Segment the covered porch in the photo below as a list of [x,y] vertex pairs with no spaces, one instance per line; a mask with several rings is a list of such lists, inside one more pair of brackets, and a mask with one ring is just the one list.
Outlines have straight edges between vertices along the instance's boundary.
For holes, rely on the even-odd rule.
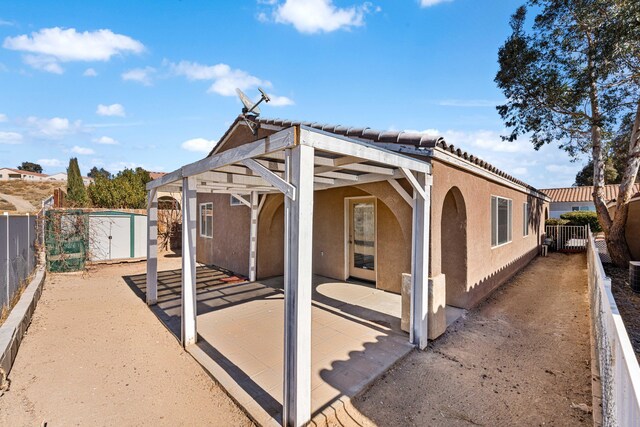
[[[253,282],[233,280],[228,272],[200,265],[197,269],[198,342],[187,349],[254,419],[262,425],[273,425],[281,422],[283,376],[284,278],[279,277]],[[400,330],[400,296],[376,289],[369,283],[353,281],[347,283],[314,275],[312,280],[311,337],[311,414],[317,413],[345,398],[352,398],[414,347],[408,342],[408,335]],[[151,308],[169,330],[179,338],[181,327],[180,269],[158,272],[158,302]],[[130,287],[143,299],[146,292],[146,274],[124,278]]]
[[[370,144],[302,126],[289,128],[188,165],[149,183],[148,232],[148,256],[145,293],[148,305],[159,304],[157,260],[157,191],[182,191],[182,271],[180,277],[180,338],[184,347],[220,381],[235,366],[242,373],[232,377],[230,384],[253,383],[257,386],[245,399],[234,397],[245,409],[256,403],[285,425],[302,425],[309,421],[312,414],[332,400],[332,393],[349,396],[363,387],[414,346],[423,349],[427,346],[429,210],[431,177],[429,163],[386,150]],[[312,274],[312,250],[314,191],[383,181],[388,181],[413,208],[412,235],[410,333],[408,337],[392,327],[399,320],[400,296],[377,290],[366,285],[332,281]],[[239,301],[223,309],[207,310],[197,289],[195,251],[197,207],[196,192],[233,195],[251,207],[249,254],[249,283],[235,284],[232,292]],[[284,193],[284,277],[256,283],[258,219],[266,194]],[[382,308],[389,298],[397,298],[394,316]],[[345,342],[328,352],[315,345],[321,342],[335,343]],[[413,190],[411,195],[396,181],[405,178]],[[228,297],[212,289],[214,300],[225,301]],[[237,358],[221,357],[220,348]]]

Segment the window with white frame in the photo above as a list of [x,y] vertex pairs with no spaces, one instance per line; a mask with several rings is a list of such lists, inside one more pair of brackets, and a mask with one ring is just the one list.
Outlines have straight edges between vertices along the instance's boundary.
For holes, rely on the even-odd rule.
[[213,237],[213,203],[202,203],[199,205],[200,213],[200,236],[209,238]]
[[529,203],[524,202],[526,203],[523,203],[523,236],[525,237],[529,235]]
[[492,238],[491,243],[493,247],[499,246],[511,242],[512,238],[512,200],[497,196],[491,196],[491,224]]
[[238,198],[232,195],[230,195],[230,206],[242,206],[243,204]]

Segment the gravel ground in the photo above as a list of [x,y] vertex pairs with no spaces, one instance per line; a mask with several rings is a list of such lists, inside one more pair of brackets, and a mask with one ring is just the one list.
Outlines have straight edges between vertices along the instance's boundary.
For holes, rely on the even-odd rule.
[[603,264],[607,276],[611,278],[612,286],[612,291],[619,311],[624,323],[639,362],[640,362],[640,294],[634,293],[629,285],[629,269],[617,267],[611,264]]
[[370,389],[352,403],[361,415],[379,426],[462,426],[473,425],[496,426],[531,426],[546,425],[565,426],[592,425],[591,408],[590,333],[585,254],[566,255],[552,252],[549,257],[536,259],[518,275],[495,292],[482,304],[456,323],[425,352],[413,352],[374,384]]
[[[143,273],[146,267],[144,263],[101,266],[88,274],[50,274],[46,281],[43,294],[10,374],[11,389],[0,397],[0,426],[35,426],[45,422],[50,426],[75,425],[141,425],[166,426],[189,425],[238,426],[252,425],[250,421],[189,355],[183,351],[176,340],[122,280],[121,276]],[[179,266],[178,258],[161,260],[161,269]]]

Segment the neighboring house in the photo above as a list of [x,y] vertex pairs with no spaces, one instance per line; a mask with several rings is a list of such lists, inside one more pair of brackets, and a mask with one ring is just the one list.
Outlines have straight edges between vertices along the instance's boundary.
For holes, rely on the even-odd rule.
[[[577,186],[571,187],[543,189],[539,190],[549,196],[551,200],[550,207],[550,218],[559,218],[564,213],[575,211],[595,211],[595,206],[593,202],[593,186]],[[604,185],[605,195],[605,201],[608,203],[617,198],[619,186],[618,184]],[[640,191],[640,184],[635,184],[634,192]]]
[[0,181],[14,180],[37,181],[43,181],[47,179],[47,175],[39,173],[32,172],[9,168],[0,168]]
[[[63,172],[58,173],[47,176],[47,180],[58,181],[67,181],[67,174]],[[83,182],[86,187],[87,186],[93,182],[94,182],[93,178],[82,176]]]

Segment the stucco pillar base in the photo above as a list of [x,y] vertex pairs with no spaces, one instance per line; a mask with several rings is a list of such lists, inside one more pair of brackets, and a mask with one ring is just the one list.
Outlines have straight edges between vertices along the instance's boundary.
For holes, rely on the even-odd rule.
[[409,334],[410,331],[410,316],[411,294],[411,274],[405,273],[402,274],[401,293],[401,329]]
[[445,332],[447,326],[446,319],[446,279],[444,274],[439,275],[431,278],[429,278],[428,291],[428,338],[432,340],[437,338]]

